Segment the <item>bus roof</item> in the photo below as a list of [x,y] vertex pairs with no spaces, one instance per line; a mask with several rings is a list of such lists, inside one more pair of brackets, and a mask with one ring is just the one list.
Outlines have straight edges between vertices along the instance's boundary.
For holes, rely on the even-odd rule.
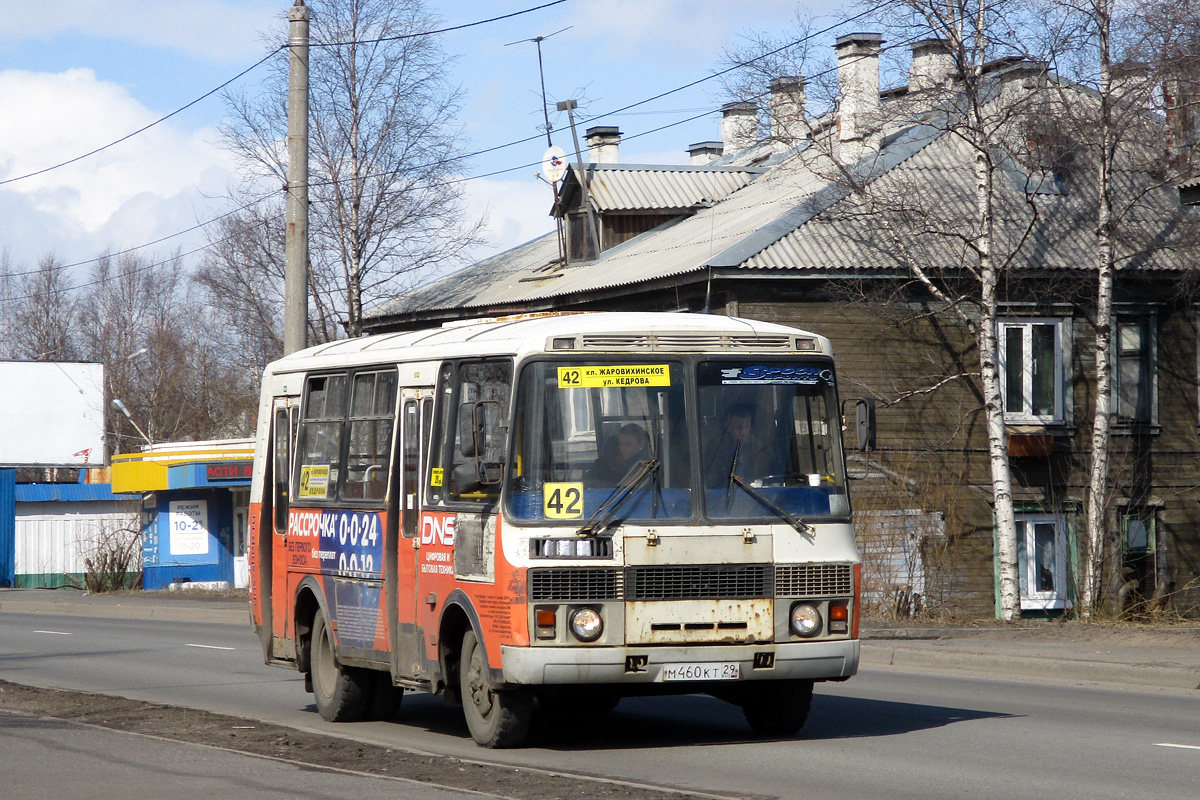
[[693,352],[703,353],[767,352],[833,355],[828,338],[794,328],[772,323],[711,314],[654,312],[561,312],[448,322],[442,327],[348,339],[318,345],[281,358],[268,367],[268,372],[277,373],[304,369],[394,361],[415,361],[467,356],[500,355],[520,355],[552,349],[551,340],[561,340],[555,350],[566,353]]

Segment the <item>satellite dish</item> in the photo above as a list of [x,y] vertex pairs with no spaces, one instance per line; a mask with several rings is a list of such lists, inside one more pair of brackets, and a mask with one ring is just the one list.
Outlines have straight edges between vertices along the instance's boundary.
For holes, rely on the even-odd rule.
[[550,146],[545,152],[542,162],[542,171],[544,176],[552,182],[557,182],[565,176],[567,168],[567,163],[564,151],[559,146]]

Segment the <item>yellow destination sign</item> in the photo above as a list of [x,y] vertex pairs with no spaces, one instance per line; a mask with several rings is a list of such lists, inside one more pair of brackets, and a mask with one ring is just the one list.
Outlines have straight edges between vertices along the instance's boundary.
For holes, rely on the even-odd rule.
[[558,367],[558,384],[560,389],[653,386],[670,386],[670,375],[669,364],[659,365],[619,365]]
[[302,465],[298,495],[302,498],[327,498],[329,485],[330,469],[328,465]]

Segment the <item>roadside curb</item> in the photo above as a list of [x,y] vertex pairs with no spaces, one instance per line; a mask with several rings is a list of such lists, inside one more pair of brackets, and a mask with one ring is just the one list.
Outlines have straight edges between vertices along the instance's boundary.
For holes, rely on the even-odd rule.
[[97,618],[130,619],[227,624],[243,625],[249,629],[251,622],[248,605],[239,604],[235,607],[225,604],[177,606],[158,604],[151,605],[134,603],[94,603],[75,601],[58,602],[6,601],[0,599],[0,612],[31,614],[81,616]]
[[1123,661],[1087,660],[1061,655],[1044,656],[1027,652],[972,650],[964,643],[939,645],[929,641],[907,644],[903,638],[864,640],[861,645],[861,667],[868,669],[933,670],[962,672],[974,675],[1012,678],[1032,681],[1045,680],[1126,685],[1130,687],[1151,687],[1200,691],[1200,671],[1182,664],[1165,662],[1128,663]]

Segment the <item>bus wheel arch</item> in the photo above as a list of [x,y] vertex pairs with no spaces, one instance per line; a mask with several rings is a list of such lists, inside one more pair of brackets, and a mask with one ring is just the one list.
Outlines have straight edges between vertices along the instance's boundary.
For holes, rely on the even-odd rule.
[[309,674],[311,662],[311,646],[314,623],[318,611],[322,609],[323,605],[318,597],[317,590],[305,581],[298,588],[294,605],[294,623],[296,650],[297,668],[300,672]]
[[459,666],[460,691],[465,718],[475,743],[488,748],[507,748],[521,745],[527,737],[532,717],[533,693],[531,688],[523,687],[500,690],[494,688],[482,643],[472,627],[463,634]]
[[371,684],[372,674],[366,670],[343,666],[338,662],[333,639],[333,634],[325,609],[319,608],[314,618],[309,657],[311,681],[317,709],[321,717],[328,722],[351,722],[363,719],[366,714],[371,694]]
[[459,669],[459,662],[463,637],[468,630],[477,630],[477,616],[465,595],[457,590],[451,594],[443,608],[438,629],[438,663],[440,675],[436,685],[443,693],[448,704],[457,705],[461,704]]

